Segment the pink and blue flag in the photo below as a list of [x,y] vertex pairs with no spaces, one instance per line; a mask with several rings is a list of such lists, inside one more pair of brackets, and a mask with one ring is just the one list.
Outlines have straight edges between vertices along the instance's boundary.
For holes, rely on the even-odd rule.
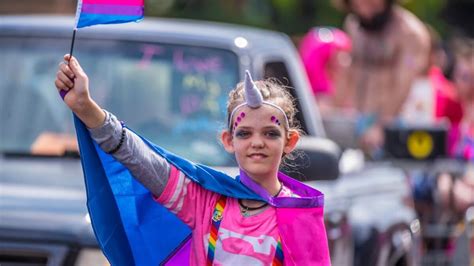
[[98,24],[114,24],[138,21],[144,18],[144,0],[78,0],[76,16],[76,28],[81,28]]

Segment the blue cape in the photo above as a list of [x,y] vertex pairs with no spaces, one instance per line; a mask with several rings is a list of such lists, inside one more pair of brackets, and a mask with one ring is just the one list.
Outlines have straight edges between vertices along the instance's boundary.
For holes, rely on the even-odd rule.
[[[151,193],[133,178],[128,170],[111,156],[103,152],[91,138],[86,127],[75,115],[74,120],[79,145],[87,195],[87,205],[93,228],[100,247],[109,261],[113,265],[156,265],[165,264],[188,243],[191,235],[191,230],[173,214],[153,200]],[[230,197],[263,200],[260,196],[241,183],[238,178],[233,178],[223,173],[202,165],[192,163],[166,151],[142,138],[151,148],[183,172],[187,176],[207,189]]]

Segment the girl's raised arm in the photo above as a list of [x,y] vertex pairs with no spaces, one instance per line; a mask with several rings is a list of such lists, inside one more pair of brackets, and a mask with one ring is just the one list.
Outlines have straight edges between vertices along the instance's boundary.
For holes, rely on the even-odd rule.
[[56,76],[55,85],[59,92],[65,103],[88,128],[93,139],[98,143],[102,150],[113,155],[115,159],[119,161],[129,169],[133,176],[153,193],[157,197],[161,195],[169,179],[170,167],[168,162],[150,149],[147,144],[143,142],[141,138],[132,132],[128,130],[119,122],[115,116],[103,110],[91,97],[89,91],[89,80],[76,58],[65,55],[64,60],[60,65]]

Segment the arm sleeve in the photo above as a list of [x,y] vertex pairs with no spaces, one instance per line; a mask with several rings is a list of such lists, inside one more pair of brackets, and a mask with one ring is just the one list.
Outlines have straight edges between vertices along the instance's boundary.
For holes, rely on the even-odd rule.
[[[169,178],[170,170],[170,164],[162,157],[156,153],[138,136],[126,128],[123,143],[119,149],[112,156],[124,165],[130,171],[133,176],[156,196],[159,197],[165,188]],[[111,151],[119,144],[122,133],[122,126],[115,116],[105,110],[106,118],[103,125],[96,128],[89,129],[92,139],[97,142],[101,149],[105,151]]]
[[215,205],[219,196],[219,194],[213,192],[205,189],[198,184],[192,181],[182,172],[172,165],[170,165],[170,174],[168,183],[159,197],[154,197],[155,201],[161,204],[173,213],[177,215],[178,218],[193,229],[205,227],[209,224]]

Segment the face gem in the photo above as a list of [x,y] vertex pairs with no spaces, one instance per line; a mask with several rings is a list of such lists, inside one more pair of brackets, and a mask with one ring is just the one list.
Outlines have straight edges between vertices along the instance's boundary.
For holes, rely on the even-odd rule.
[[279,125],[280,127],[281,124],[279,120],[274,116],[271,116],[271,121]]

